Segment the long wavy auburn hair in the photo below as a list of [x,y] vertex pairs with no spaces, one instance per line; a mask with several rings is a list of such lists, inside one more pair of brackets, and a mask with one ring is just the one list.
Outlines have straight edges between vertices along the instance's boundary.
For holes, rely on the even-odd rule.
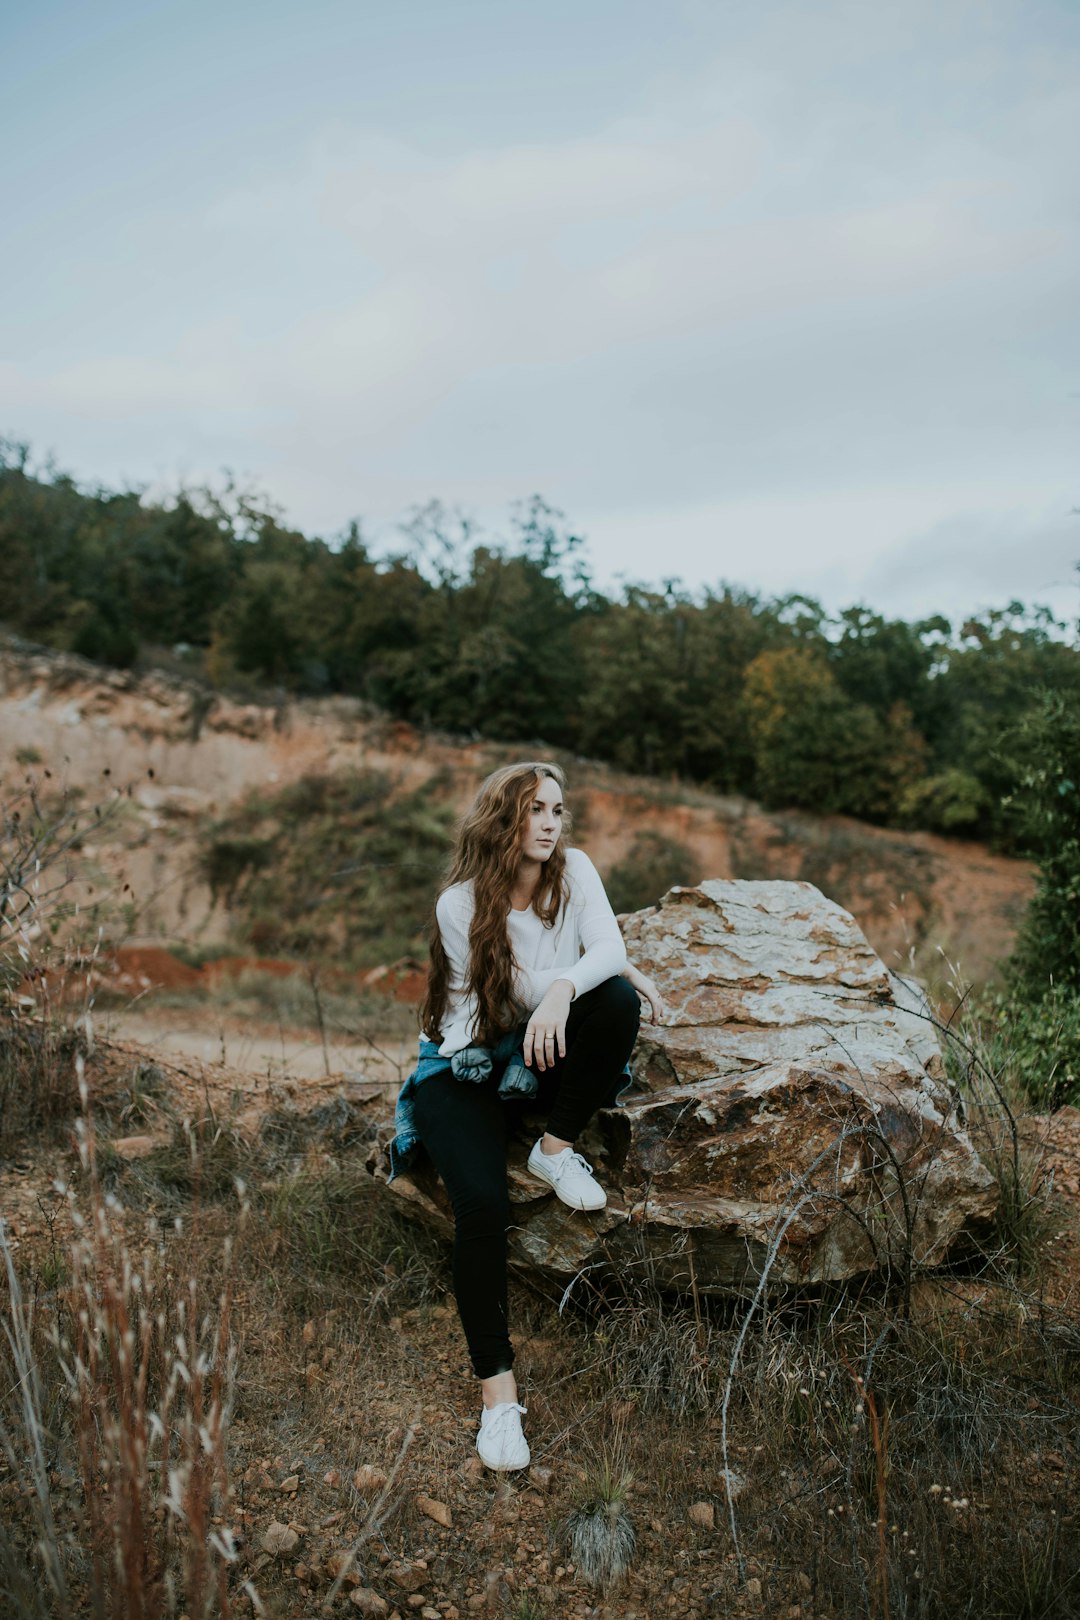
[[[488,776],[458,824],[453,852],[440,892],[457,883],[472,883],[473,913],[469,934],[470,952],[465,992],[474,998],[477,1010],[476,1037],[482,1045],[492,1045],[524,1015],[514,995],[514,959],[506,925],[523,836],[541,778],[551,778],[565,791],[565,775],[557,765],[544,762],[520,762],[500,768]],[[450,966],[433,913],[429,937],[431,965],[426,996],[419,1013],[422,1031],[440,1039],[449,995]],[[564,809],[561,835],[544,866],[531,905],[546,926],[554,926],[566,897],[564,842],[570,831],[570,816]]]

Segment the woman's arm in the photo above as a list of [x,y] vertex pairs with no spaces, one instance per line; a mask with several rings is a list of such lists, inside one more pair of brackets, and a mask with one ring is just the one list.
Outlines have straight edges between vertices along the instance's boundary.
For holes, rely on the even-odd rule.
[[651,1022],[658,1023],[666,1016],[666,1007],[653,980],[639,970],[628,960],[622,976],[626,978],[637,992],[649,1003]]
[[598,872],[585,852],[576,849],[572,852],[573,864],[568,863],[571,886],[570,904],[578,910],[578,935],[583,952],[577,963],[558,973],[572,984],[576,995],[581,995],[625,971],[627,959],[623,938]]
[[[474,997],[465,995],[470,957],[469,931],[472,918],[471,893],[462,886],[454,886],[438,895],[435,911],[439,934],[449,967],[447,1016],[452,1013],[455,1028],[463,1019],[470,1036],[474,1028],[477,1008]],[[448,1044],[444,1038],[442,1048]]]

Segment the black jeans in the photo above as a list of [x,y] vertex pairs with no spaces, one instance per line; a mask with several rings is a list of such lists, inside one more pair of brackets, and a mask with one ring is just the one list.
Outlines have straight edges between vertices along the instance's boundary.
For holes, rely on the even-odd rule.
[[[508,1131],[521,1106],[498,1097],[496,1075],[481,1084],[459,1080],[448,1072],[424,1080],[415,1093],[415,1119],[419,1135],[449,1194],[455,1217],[453,1276],[456,1299],[474,1371],[482,1379],[511,1368],[514,1359],[508,1331],[506,1232],[510,1217],[506,1172]],[[561,1139],[574,1142],[597,1108],[610,1097],[636,1038],[640,1014],[638,996],[626,979],[615,977],[571,1002],[566,1029],[566,1056],[536,1075],[540,1092],[527,1108],[549,1109],[547,1130]]]

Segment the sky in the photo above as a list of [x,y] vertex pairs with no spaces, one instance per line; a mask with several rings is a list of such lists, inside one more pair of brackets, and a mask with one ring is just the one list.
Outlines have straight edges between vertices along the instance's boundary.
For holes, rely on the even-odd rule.
[[393,549],[408,511],[436,497],[497,529],[512,502],[539,492],[587,539],[596,580],[611,589],[626,580],[815,594],[833,609],[859,601],[905,618],[1036,600],[1075,622],[1080,596],[1080,0],[496,0],[190,0],[0,1],[0,429],[86,482],[163,491],[233,475],[265,492],[302,530],[332,538],[357,518],[375,551]]

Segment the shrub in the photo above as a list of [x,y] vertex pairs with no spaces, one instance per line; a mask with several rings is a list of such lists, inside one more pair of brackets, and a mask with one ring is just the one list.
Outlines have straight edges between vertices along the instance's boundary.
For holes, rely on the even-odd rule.
[[691,884],[701,877],[695,858],[685,846],[654,831],[637,834],[628,853],[610,869],[606,881],[606,889],[614,911],[618,913],[635,911],[654,904],[673,886]]
[[[0,1143],[6,1144],[70,1120],[77,1110],[73,1057],[90,1041],[88,977],[84,970],[101,944],[100,933],[89,950],[80,951],[69,854],[79,848],[87,824],[99,829],[115,814],[117,798],[105,806],[83,807],[75,792],[45,796],[33,780],[0,807]],[[94,913],[83,914],[93,927]]]
[[897,808],[900,820],[908,825],[946,834],[974,831],[982,821],[990,804],[983,786],[968,772],[953,767],[940,773],[917,780],[904,788],[899,797]]
[[1080,993],[1070,985],[1051,984],[1041,996],[1031,996],[1021,987],[986,998],[983,1015],[987,1031],[987,1062],[1012,1090],[1021,1092],[1039,1108],[1051,1111],[1063,1104],[1080,1102]]
[[[307,775],[271,796],[253,795],[214,827],[201,862],[205,879],[236,913],[239,937],[265,954],[332,953],[358,963],[387,962],[421,949],[434,891],[448,851],[453,811],[441,798],[442,784],[436,779],[414,792],[401,794],[384,774],[368,771]],[[259,818],[259,835],[252,833],[253,819]]]
[[7,1285],[7,1318],[0,1346],[0,1449],[13,1473],[29,1487],[0,1523],[0,1596],[4,1614],[24,1620],[66,1619],[87,1611],[80,1596],[88,1588],[89,1610],[102,1620],[159,1620],[179,1612],[226,1620],[232,1611],[231,1568],[237,1559],[225,1442],[236,1370],[231,1333],[233,1240],[226,1239],[222,1275],[207,1287],[205,1277],[185,1268],[156,1225],[150,1223],[140,1244],[129,1241],[123,1210],[98,1180],[93,1130],[84,1115],[80,1143],[89,1206],[84,1216],[74,1191],[67,1190],[73,1229],[69,1285],[52,1309],[43,1335],[41,1299],[26,1304],[3,1221],[0,1240]]

